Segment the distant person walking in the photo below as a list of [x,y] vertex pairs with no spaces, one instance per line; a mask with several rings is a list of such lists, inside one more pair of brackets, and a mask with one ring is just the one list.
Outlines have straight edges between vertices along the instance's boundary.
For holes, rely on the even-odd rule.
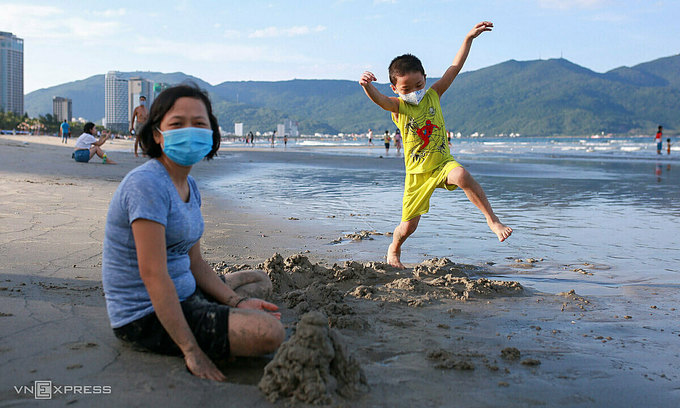
[[657,147],[657,154],[661,155],[662,145],[662,136],[663,126],[658,126],[658,130],[656,134],[655,139]]
[[251,131],[247,134],[246,139],[246,144],[249,144],[247,143],[252,142],[253,134],[253,132]]
[[667,138],[667,154],[670,155],[671,151],[671,139],[669,138]]
[[368,133],[368,144],[370,145],[374,145],[373,140],[372,142],[373,137],[373,133],[372,129],[369,128]]
[[95,154],[101,158],[102,158],[104,164],[117,164],[112,160],[108,159],[107,155],[101,148],[108,138],[109,134],[105,133],[98,139],[94,138],[97,133],[94,123],[89,122],[84,125],[83,133],[77,140],[75,144],[75,150],[72,155],[75,161],[80,162],[87,163]]
[[61,139],[63,143],[67,143],[68,139],[70,135],[70,127],[66,119],[65,118],[63,122],[60,126]]
[[395,147],[397,151],[397,155],[400,155],[400,151],[402,147],[402,140],[401,133],[399,129],[397,129],[394,136],[395,146]]
[[276,132],[278,131],[275,130],[272,135],[271,140],[271,148],[274,148],[275,140],[276,136]]
[[284,135],[284,148],[287,147],[288,135]]
[[138,157],[138,153],[139,141],[137,135],[144,124],[147,120],[149,115],[149,112],[146,106],[146,98],[143,94],[139,98],[139,105],[134,109],[131,121],[130,129],[130,133],[135,136],[134,153],[135,157]]
[[388,155],[390,146],[391,138],[389,132],[389,130],[385,130],[384,139],[384,143],[386,151],[386,155]]

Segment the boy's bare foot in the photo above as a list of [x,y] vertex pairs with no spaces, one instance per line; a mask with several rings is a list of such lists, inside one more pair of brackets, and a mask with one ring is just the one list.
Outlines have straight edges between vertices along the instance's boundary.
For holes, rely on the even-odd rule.
[[509,227],[503,224],[499,221],[492,222],[489,220],[488,224],[490,228],[497,236],[500,242],[502,242],[506,239],[512,234],[513,230]]
[[392,266],[401,269],[405,269],[405,267],[400,261],[401,250],[394,249],[394,243],[390,244],[390,245],[388,249],[387,256],[387,263]]

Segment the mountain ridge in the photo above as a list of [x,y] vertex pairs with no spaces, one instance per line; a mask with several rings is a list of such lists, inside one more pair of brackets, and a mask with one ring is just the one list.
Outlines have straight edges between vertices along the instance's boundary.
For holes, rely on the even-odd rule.
[[[477,70],[461,73],[441,100],[442,110],[449,130],[466,134],[477,132],[489,134],[514,133],[543,136],[560,135],[583,135],[595,133],[651,133],[659,123],[668,131],[680,131],[680,54],[645,62],[631,67],[619,67],[604,73],[598,73],[562,58],[525,61],[510,60]],[[394,129],[389,113],[372,104],[356,81],[324,79],[296,79],[284,81],[227,81],[213,85],[196,77],[179,72],[169,73],[135,71],[120,73],[125,77],[140,76],[154,81],[174,83],[190,80],[209,92],[214,104],[214,111],[223,129],[231,131],[234,122],[243,122],[245,131],[269,131],[286,118],[298,121],[302,133],[362,133],[369,129]],[[74,115],[97,121],[104,117],[104,75],[96,75],[88,78],[31,92],[25,96],[26,111],[32,116],[51,113],[51,97],[60,96],[72,98]],[[388,95],[393,95],[389,84],[375,83],[377,89]],[[434,83],[437,78],[428,78],[428,84]]]

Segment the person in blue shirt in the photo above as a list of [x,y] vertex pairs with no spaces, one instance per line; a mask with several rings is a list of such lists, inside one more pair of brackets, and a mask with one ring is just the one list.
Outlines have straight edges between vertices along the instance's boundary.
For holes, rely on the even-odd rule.
[[61,139],[63,143],[67,143],[68,139],[70,135],[70,127],[66,119],[65,118],[63,122],[60,126],[60,131],[62,139]]
[[220,132],[207,95],[196,86],[180,85],[163,91],[151,106],[149,118],[140,130],[138,137],[143,151],[152,159],[127,174],[114,194],[108,210],[103,248],[102,277],[108,315],[115,334],[120,339],[162,354],[182,354],[188,370],[198,377],[221,381],[226,378],[210,359],[234,356],[255,356],[273,352],[284,340],[285,334],[276,305],[261,299],[271,293],[272,283],[264,271],[252,270],[235,272],[219,277],[202,257],[200,242],[204,227],[201,211],[201,197],[195,181],[189,174],[193,165],[204,158],[211,159],[220,146]]

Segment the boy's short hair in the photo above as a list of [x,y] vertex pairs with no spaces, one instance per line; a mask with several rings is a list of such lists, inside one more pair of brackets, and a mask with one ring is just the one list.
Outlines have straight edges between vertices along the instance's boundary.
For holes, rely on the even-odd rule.
[[425,72],[421,62],[418,58],[411,54],[404,54],[393,59],[390,64],[388,70],[390,82],[394,85],[396,85],[396,77],[405,75],[412,72],[421,72],[425,77]]

